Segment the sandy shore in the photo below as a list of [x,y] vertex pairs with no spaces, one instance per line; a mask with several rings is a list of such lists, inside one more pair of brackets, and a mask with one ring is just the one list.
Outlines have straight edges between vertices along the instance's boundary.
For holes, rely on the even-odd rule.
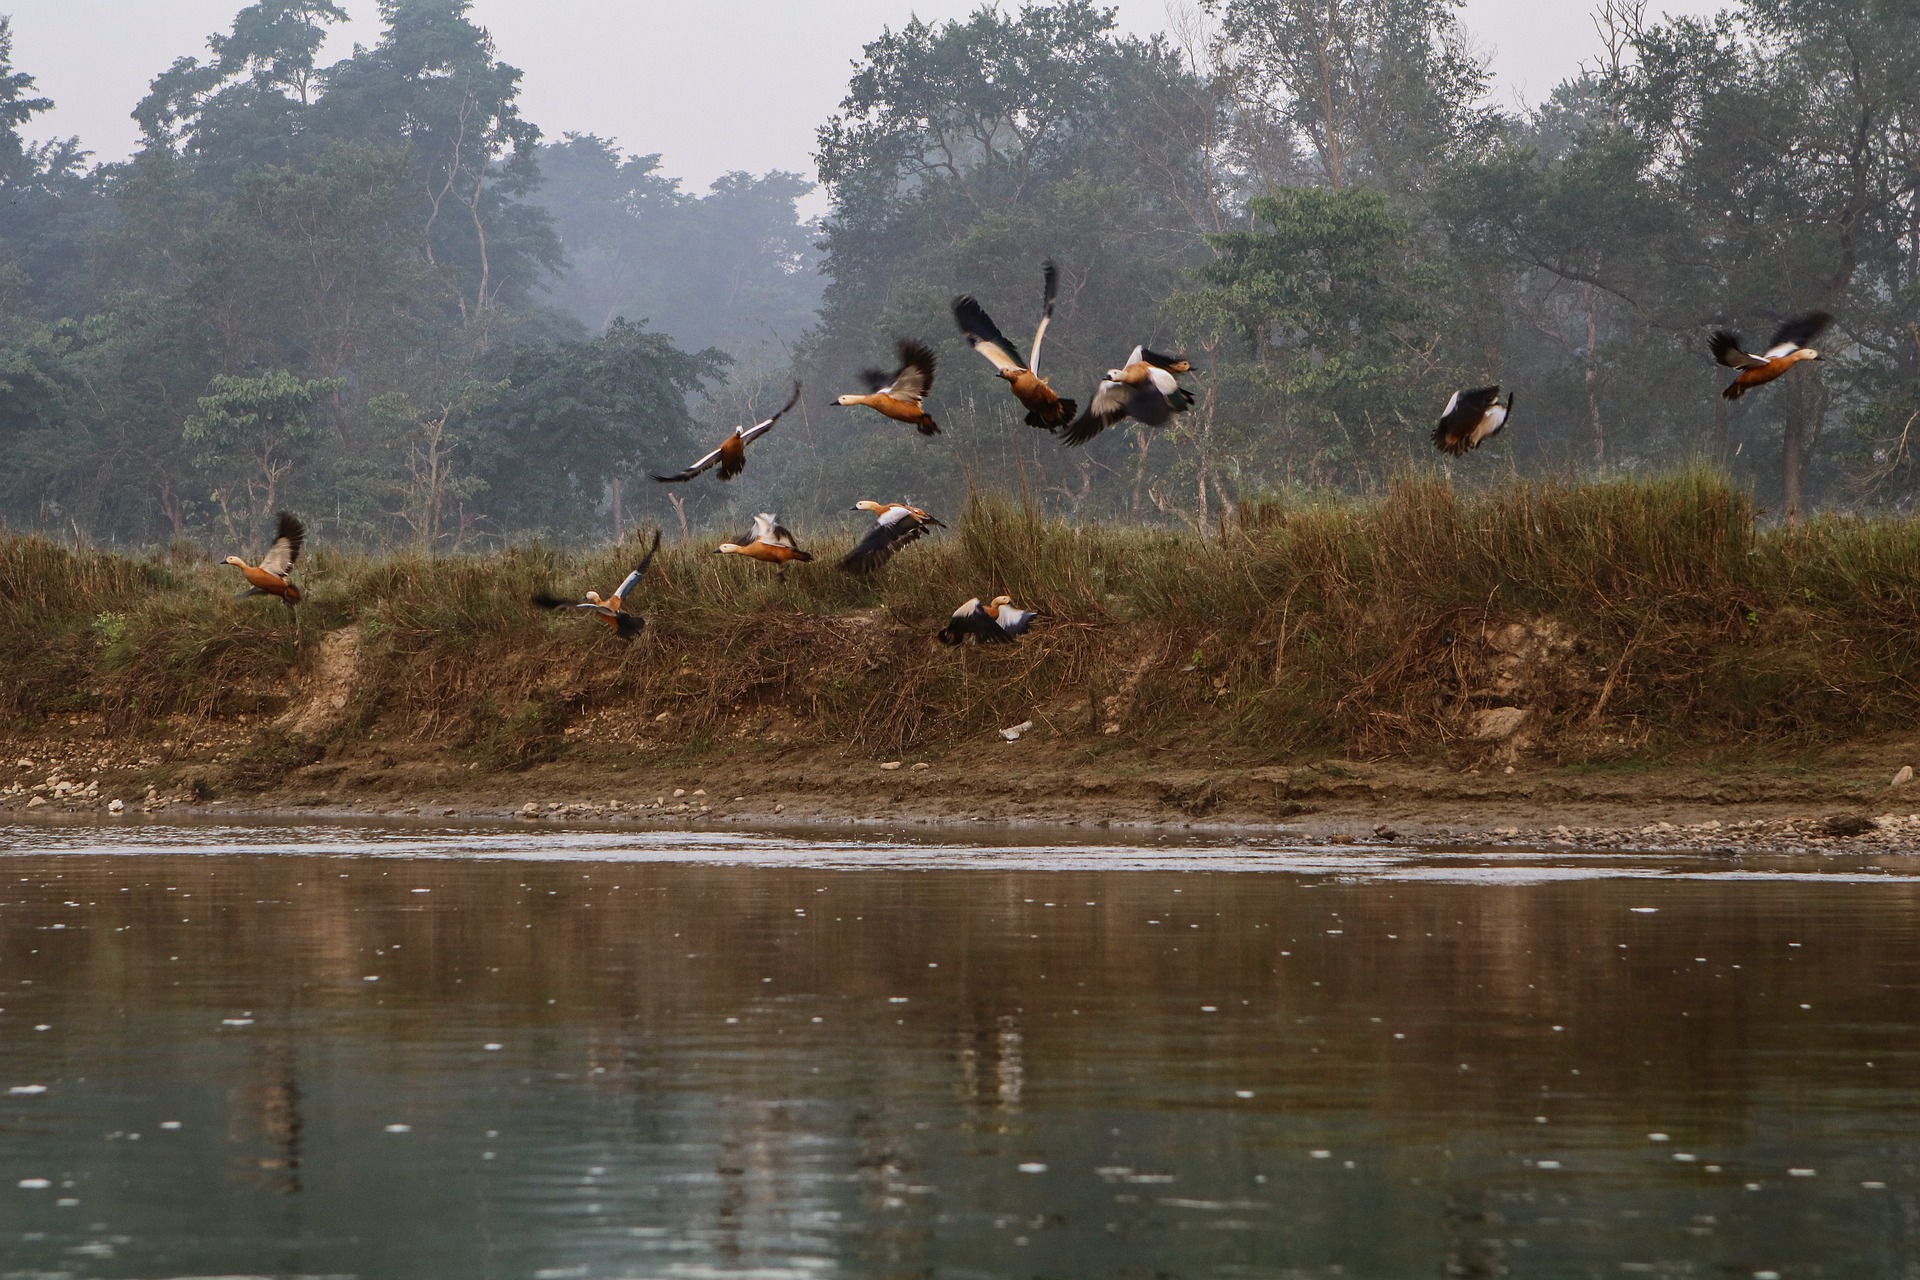
[[1623,850],[1920,852],[1920,788],[1891,785],[1887,761],[1920,752],[1907,742],[1860,745],[1819,760],[1601,771],[1532,768],[1486,773],[1398,763],[1323,761],[1291,766],[1206,766],[1120,755],[1059,759],[1044,743],[1022,742],[984,753],[894,761],[854,759],[824,750],[670,763],[587,753],[519,772],[485,774],[435,753],[371,749],[294,768],[261,789],[230,758],[236,736],[183,738],[160,746],[93,737],[15,739],[0,747],[0,813],[13,820],[113,814],[211,818],[430,818],[523,825],[592,824],[647,828],[872,827],[962,829],[1081,828],[1273,837],[1333,845],[1382,842]]

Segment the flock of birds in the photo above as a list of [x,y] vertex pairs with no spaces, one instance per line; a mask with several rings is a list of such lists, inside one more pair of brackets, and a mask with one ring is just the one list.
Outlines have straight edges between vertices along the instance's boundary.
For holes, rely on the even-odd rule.
[[[1119,367],[1107,370],[1084,407],[1057,394],[1039,371],[1039,354],[1054,313],[1059,271],[1050,260],[1044,266],[1043,308],[1026,360],[972,295],[961,295],[951,304],[955,321],[971,348],[989,361],[1026,411],[1026,424],[1059,436],[1066,445],[1082,446],[1106,429],[1129,419],[1147,427],[1164,426],[1195,403],[1195,396],[1178,382],[1191,362],[1137,345]],[[1716,362],[1739,373],[1721,394],[1730,401],[1787,373],[1795,364],[1822,358],[1811,344],[1832,320],[1818,310],[1783,322],[1764,352],[1748,353],[1737,333],[1714,331],[1708,344]],[[832,407],[868,407],[929,437],[941,430],[924,406],[938,368],[935,354],[925,342],[904,338],[897,343],[899,365],[891,375],[880,369],[863,373],[868,392],[837,396]],[[1447,455],[1462,456],[1502,431],[1510,420],[1515,397],[1495,385],[1454,392],[1432,434],[1434,445]],[[838,566],[851,574],[878,572],[898,551],[945,524],[924,510],[906,503],[860,500],[852,509],[872,513],[875,524]],[[1037,612],[1017,607],[1006,594],[985,602],[975,596],[956,608],[937,637],[944,644],[1009,643],[1029,630]],[[302,595],[288,577],[302,549],[305,529],[295,515],[279,513],[275,540],[257,565],[229,555],[250,585],[239,596],[272,595],[293,608]],[[579,603],[542,592],[531,597],[537,608],[576,608],[597,617],[625,641],[639,635],[645,620],[625,605],[660,549],[657,529],[647,554],[608,598],[590,590]],[[751,426],[737,427],[715,449],[676,473],[652,475],[660,483],[685,483],[717,467],[721,482],[744,472],[747,447],[766,435],[799,402],[802,386],[797,381],[788,400],[774,415]],[[772,512],[755,515],[750,531],[715,551],[773,565],[782,581],[788,564],[814,560]]]

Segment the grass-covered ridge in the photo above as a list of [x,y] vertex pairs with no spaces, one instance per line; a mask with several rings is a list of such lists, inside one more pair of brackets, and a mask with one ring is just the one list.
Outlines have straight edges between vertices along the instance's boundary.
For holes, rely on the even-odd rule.
[[[138,559],[18,537],[0,542],[0,718],[21,728],[65,711],[98,710],[133,733],[160,717],[274,715],[303,698],[326,634],[357,624],[360,640],[347,706],[324,746],[366,736],[441,744],[483,766],[516,766],[602,737],[650,752],[800,743],[884,756],[981,740],[1003,725],[1034,718],[1064,753],[1151,746],[1241,763],[1333,754],[1412,757],[1500,751],[1567,763],[1613,760],[1645,751],[1772,742],[1812,744],[1911,724],[1920,706],[1912,669],[1920,628],[1920,523],[1837,518],[1761,529],[1748,497],[1699,471],[1645,481],[1517,485],[1466,497],[1434,481],[1408,481],[1375,502],[1274,502],[1247,509],[1217,537],[1049,521],[1006,501],[977,499],[952,531],[908,549],[874,582],[855,580],[832,567],[858,532],[799,531],[820,560],[776,583],[762,567],[710,554],[712,539],[667,548],[633,601],[650,625],[630,647],[581,617],[529,608],[534,589],[609,590],[637,558],[636,544],[577,555],[532,547],[478,558],[363,557],[316,550],[302,567],[301,642],[278,604],[230,599],[238,577],[183,549]],[[958,601],[1002,591],[1046,615],[1031,637],[1004,650],[944,650],[931,638]],[[1488,709],[1523,708],[1526,728],[1510,740],[1478,740]]]

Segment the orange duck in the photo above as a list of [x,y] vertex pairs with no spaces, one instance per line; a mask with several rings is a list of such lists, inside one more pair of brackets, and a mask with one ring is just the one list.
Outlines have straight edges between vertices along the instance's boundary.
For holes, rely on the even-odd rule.
[[860,500],[853,509],[874,512],[877,518],[875,525],[840,563],[839,567],[848,573],[863,574],[875,572],[885,565],[896,552],[927,533],[932,527],[945,527],[944,523],[921,509],[897,502],[884,504],[871,500]]
[[771,417],[750,427],[738,427],[715,449],[679,472],[669,475],[653,474],[652,478],[661,483],[677,483],[689,481],[718,464],[720,481],[729,481],[744,470],[746,446],[770,430],[797,402],[801,393],[801,384],[796,382],[789,400]]
[[848,394],[839,396],[830,407],[867,406],[891,419],[915,426],[921,434],[930,436],[939,432],[939,426],[924,410],[921,404],[933,385],[936,367],[935,355],[924,343],[902,339],[898,344],[900,367],[891,378],[882,370],[867,370],[861,375],[870,388],[869,394]]
[[303,593],[287,579],[291,569],[298,559],[304,542],[305,527],[298,518],[286,512],[277,515],[276,537],[258,565],[250,565],[238,556],[228,556],[223,562],[239,569],[250,586],[236,595],[237,600],[257,595],[277,596],[290,610],[300,602]]
[[722,543],[715,553],[738,555],[774,565],[778,568],[777,580],[785,580],[785,566],[792,561],[809,562],[813,559],[811,554],[799,548],[792,534],[778,523],[774,514],[762,512],[755,516],[750,533],[742,536],[742,541]]
[[1722,394],[1725,399],[1737,400],[1748,390],[1781,377],[1798,362],[1822,359],[1818,351],[1807,346],[1828,326],[1832,318],[1827,312],[1817,311],[1785,321],[1777,330],[1768,349],[1761,356],[1744,352],[1739,335],[1728,331],[1715,331],[1710,340],[1710,347],[1717,363],[1741,371]]
[[638,566],[632,570],[610,597],[603,598],[595,591],[589,589],[582,602],[571,602],[546,593],[536,593],[531,600],[538,607],[549,609],[572,607],[590,612],[611,627],[621,640],[632,640],[645,626],[644,617],[624,609],[625,599],[636,589],[658,551],[661,543],[661,533],[656,528],[649,551]]
[[1015,398],[1028,410],[1024,421],[1035,428],[1054,431],[1074,420],[1077,402],[1059,397],[1038,371],[1041,346],[1053,315],[1058,287],[1058,270],[1051,260],[1044,263],[1044,290],[1043,313],[1035,332],[1029,359],[1023,362],[1014,344],[1004,337],[975,298],[968,294],[957,297],[952,305],[955,320],[971,347],[994,365],[1000,376],[1007,381]]

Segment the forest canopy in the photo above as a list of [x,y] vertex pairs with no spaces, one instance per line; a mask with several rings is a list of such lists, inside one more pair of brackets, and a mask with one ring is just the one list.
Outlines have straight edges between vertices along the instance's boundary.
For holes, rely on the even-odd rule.
[[[94,164],[80,139],[34,140],[47,101],[0,17],[0,523],[64,537],[148,543],[186,537],[253,542],[285,506],[335,540],[448,552],[531,538],[592,542],[638,520],[719,522],[770,508],[805,521],[871,496],[953,508],[969,485],[1016,490],[1061,515],[1212,525],[1236,505],[1308,488],[1366,493],[1404,470],[1446,468],[1462,483],[1512,474],[1618,474],[1704,461],[1728,470],[1776,512],[1855,504],[1906,511],[1914,505],[1920,373],[1920,6],[1909,0],[1740,0],[1712,19],[1650,20],[1641,0],[1603,0],[1593,60],[1531,110],[1495,108],[1485,67],[1450,0],[1205,0],[1152,39],[1129,35],[1093,0],[983,6],[964,19],[883,30],[860,51],[839,109],[819,126],[816,165],[828,212],[806,218],[807,175],[730,173],[696,194],[662,172],[661,158],[588,133],[549,136],[520,110],[520,74],[460,0],[382,0],[380,38],[325,66],[319,54],[344,11],[328,0],[257,0],[131,104],[142,138],[130,159]],[[952,296],[974,293],[1010,334],[1031,334],[1047,258],[1063,282],[1042,372],[1079,400],[1138,342],[1189,355],[1198,403],[1169,429],[1110,431],[1078,450],[1024,424],[1020,407],[953,328]],[[1704,339],[1720,326],[1762,343],[1779,321],[1817,308],[1835,314],[1823,360],[1740,402],[1725,401]],[[825,406],[905,336],[930,341],[940,356],[934,439]],[[739,481],[664,491],[644,477],[698,457],[724,432],[778,407],[795,377],[808,392]],[[1478,453],[1446,461],[1426,441],[1451,392],[1498,381],[1517,393],[1513,428]]]

